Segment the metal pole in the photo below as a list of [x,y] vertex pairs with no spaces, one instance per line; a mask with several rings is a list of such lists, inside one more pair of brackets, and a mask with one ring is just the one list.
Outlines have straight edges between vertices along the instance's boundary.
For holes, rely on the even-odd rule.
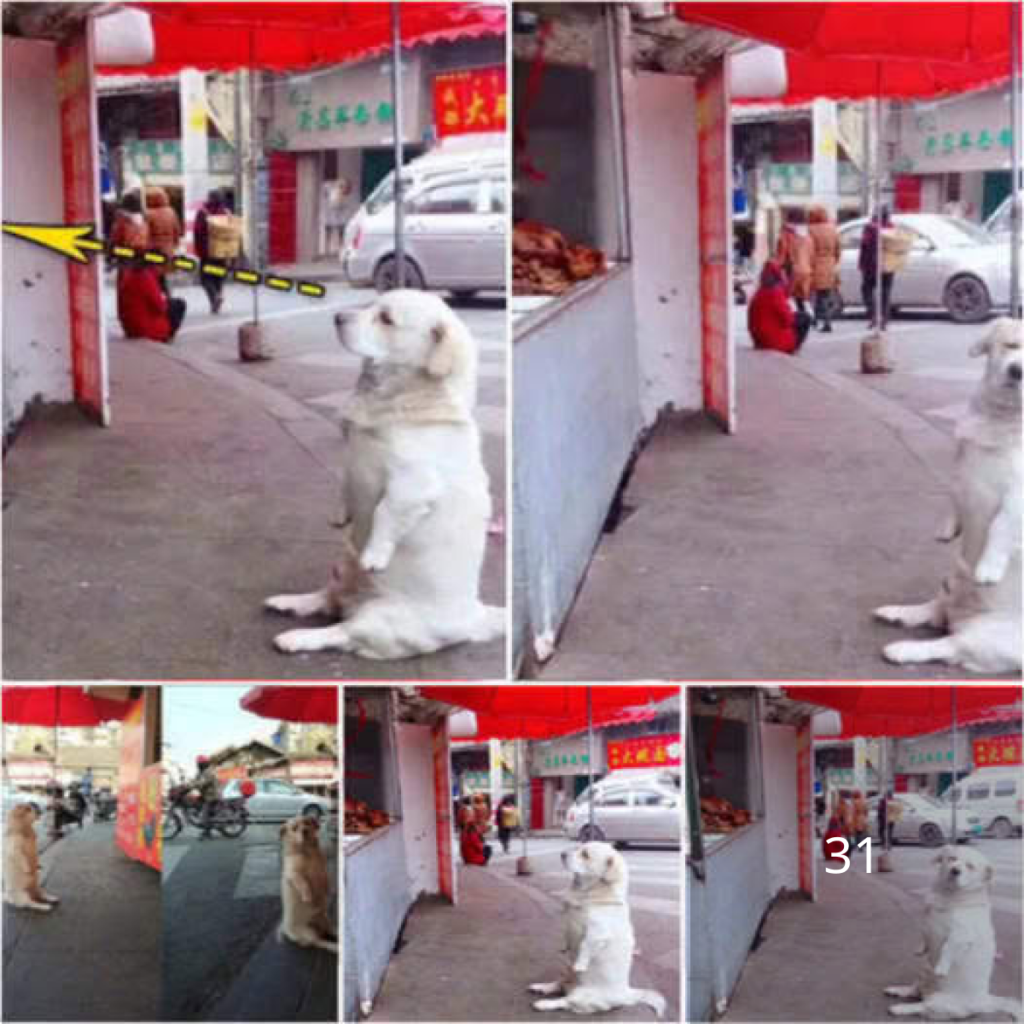
[[1024,141],[1021,136],[1022,78],[1021,34],[1021,9],[1018,3],[1010,4],[1011,71],[1010,106],[1011,138],[1011,228],[1010,239],[1011,249],[1010,260],[1011,276],[1010,299],[1010,315],[1020,319],[1024,314],[1021,303],[1021,286],[1022,218],[1021,191],[1022,187],[1021,170],[1022,148]]
[[595,795],[594,790],[594,745],[592,703],[592,688],[587,686],[587,727],[588,733],[587,737],[588,757],[588,827],[590,835],[593,836],[595,827],[594,806]]
[[953,755],[953,784],[951,798],[951,821],[952,843],[955,847],[957,841],[957,790],[956,786],[957,776],[957,704],[956,687],[952,685],[951,690],[952,743]]
[[399,0],[391,0],[392,51],[392,74],[391,78],[394,137],[394,224],[395,284],[398,289],[405,286],[404,212],[403,203],[402,168],[404,163],[403,144],[403,112],[401,82],[401,20]]
[[243,74],[241,70],[236,70],[234,74],[234,89],[233,106],[234,128],[234,162],[233,166],[235,205],[236,213],[242,197],[244,185],[243,181],[244,169],[242,144],[243,128],[242,105]]
[[[257,192],[258,194],[258,72],[255,66],[255,31],[250,29],[250,66],[248,74],[249,80],[250,128],[250,157],[249,164],[251,207],[249,212],[251,259],[253,269],[259,268],[260,260],[258,239],[259,225]],[[260,288],[251,288],[253,303],[253,322],[259,324],[259,296]]]
[[876,257],[874,303],[874,322],[877,331],[882,332],[882,236],[881,199],[881,136],[882,126],[881,67],[880,61],[878,65],[879,95],[875,98],[874,111],[875,120],[874,133],[874,152],[873,159],[874,179],[873,183],[874,197],[874,215],[877,219],[876,224]]

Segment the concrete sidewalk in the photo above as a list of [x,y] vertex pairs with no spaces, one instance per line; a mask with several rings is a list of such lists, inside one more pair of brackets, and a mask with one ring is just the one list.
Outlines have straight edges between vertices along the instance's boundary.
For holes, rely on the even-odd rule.
[[[922,901],[903,892],[883,874],[865,874],[861,857],[855,859],[851,868],[842,875],[827,874],[820,860],[818,866],[818,901],[779,900],[763,925],[761,945],[750,955],[723,1019],[730,1022],[773,1021],[777,1022],[834,1021],[880,1022],[892,1019],[886,1011],[894,1001],[883,994],[886,986],[915,983],[923,961],[917,956],[924,910]],[[1010,966],[997,964],[991,989],[997,994],[1009,995],[1011,991],[1003,974]],[[972,1016],[977,1021],[1009,1020],[1005,1014]]]
[[341,539],[329,520],[338,502],[338,432],[332,420],[238,370],[195,357],[186,345],[168,346],[111,338],[112,385],[116,414],[112,428],[100,430],[69,409],[30,418],[7,456],[4,519],[4,677],[9,680],[120,679],[496,678],[504,674],[504,643],[459,646],[432,656],[393,663],[368,661],[334,652],[284,656],[271,647],[272,637],[295,622],[262,611],[263,599],[273,593],[314,590],[325,578]]
[[[577,1014],[563,1012],[539,1014],[531,1005],[538,997],[527,990],[530,983],[557,979],[564,965],[561,901],[514,877],[514,859],[487,868],[459,866],[457,906],[435,898],[423,898],[413,907],[406,922],[400,950],[394,954],[369,1020],[376,1021],[501,1021],[580,1020]],[[653,1011],[641,1006],[596,1015],[591,1019],[614,1021],[656,1021]],[[634,987],[652,987],[640,955],[634,960],[631,983]],[[668,1021],[679,1020],[678,993],[663,993],[669,1001]]]
[[115,846],[113,825],[91,824],[50,845],[41,858],[46,889],[61,898],[60,904],[49,914],[3,907],[3,1020],[8,1021],[139,1021],[158,1019],[160,996],[160,873],[128,858]]
[[925,601],[937,590],[952,553],[932,538],[947,505],[945,486],[952,460],[953,442],[926,419],[846,376],[815,368],[799,358],[741,349],[739,355],[738,433],[727,437],[701,415],[679,416],[661,425],[640,457],[625,499],[631,510],[614,534],[602,538],[553,658],[539,673],[546,679],[587,680],[654,679],[708,680],[960,678],[963,672],[935,665],[901,667],[888,664],[880,653],[885,642],[913,635],[872,621],[872,609],[880,604]]

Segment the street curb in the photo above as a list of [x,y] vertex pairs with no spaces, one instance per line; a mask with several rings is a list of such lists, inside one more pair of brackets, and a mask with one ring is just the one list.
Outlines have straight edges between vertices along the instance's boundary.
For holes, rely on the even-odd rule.
[[907,452],[942,486],[948,486],[948,476],[937,466],[936,455],[940,450],[950,451],[954,445],[952,439],[934,426],[918,413],[909,410],[893,400],[836,372],[809,365],[798,358],[778,355],[789,368],[841,394],[869,410],[875,418],[894,433]]

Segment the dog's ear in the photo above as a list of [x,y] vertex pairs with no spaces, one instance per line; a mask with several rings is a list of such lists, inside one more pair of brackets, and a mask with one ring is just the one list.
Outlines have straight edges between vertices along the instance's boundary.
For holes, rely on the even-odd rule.
[[932,864],[940,864],[952,849],[947,845],[942,847],[937,851],[932,859]]
[[445,378],[461,372],[465,362],[467,340],[464,328],[455,319],[453,314],[449,314],[437,322],[431,330],[431,338],[432,350],[427,358],[426,369],[429,375],[438,378]]
[[620,854],[613,850],[609,854],[606,868],[602,874],[602,880],[611,885],[617,885],[624,881],[625,877],[625,862]]

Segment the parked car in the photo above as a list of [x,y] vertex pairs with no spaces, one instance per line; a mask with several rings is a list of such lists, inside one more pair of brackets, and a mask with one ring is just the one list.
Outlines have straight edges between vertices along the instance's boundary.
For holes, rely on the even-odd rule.
[[[286,820],[300,814],[317,818],[329,815],[331,808],[331,800],[303,790],[289,782],[279,779],[254,779],[256,793],[247,799],[246,805],[250,818],[254,820]],[[246,780],[232,779],[223,788],[223,798],[230,799],[241,797],[241,783]]]
[[1024,771],[1019,767],[1005,769],[989,768],[976,771],[965,777],[943,795],[943,802],[950,806],[955,788],[958,808],[978,816],[983,831],[999,838],[1007,838],[1022,832],[1022,812],[1024,808]]
[[679,846],[681,834],[681,792],[677,776],[669,772],[621,772],[614,772],[594,785],[594,826],[589,823],[589,788],[583,792],[567,810],[563,829],[569,838],[582,842],[593,840],[606,841],[622,846],[632,843],[649,843]]
[[33,794],[27,793],[10,784],[4,784],[2,788],[2,806],[3,816],[6,817],[8,811],[19,804],[28,803],[33,807],[37,814],[41,816],[45,803]]
[[[486,163],[436,176],[430,175],[411,180],[409,190],[404,196],[405,286],[415,288],[443,289],[453,292],[456,298],[467,298],[481,290],[505,290],[508,193],[506,161]],[[395,206],[392,192],[386,202],[368,202],[342,252],[342,265],[347,278],[355,285],[373,284],[380,292],[395,287],[397,272],[394,245]]]
[[[935,797],[920,793],[897,793],[893,800],[901,805],[902,812],[893,829],[893,843],[919,843],[931,847],[938,847],[952,839],[952,809]],[[977,814],[957,808],[957,842],[968,842],[972,836],[979,836],[982,831],[981,821]],[[870,815],[870,821],[873,839],[880,842],[877,825],[877,808],[878,796],[868,800]]]
[[[1008,308],[1010,279],[1008,249],[984,229],[964,220],[940,214],[894,214],[893,223],[911,234],[913,242],[904,268],[895,274],[891,299],[892,308],[942,308],[958,323],[984,322],[996,308]],[[860,218],[839,226],[842,251],[840,269],[839,308],[862,307],[860,273],[857,266],[861,236],[867,220]]]

